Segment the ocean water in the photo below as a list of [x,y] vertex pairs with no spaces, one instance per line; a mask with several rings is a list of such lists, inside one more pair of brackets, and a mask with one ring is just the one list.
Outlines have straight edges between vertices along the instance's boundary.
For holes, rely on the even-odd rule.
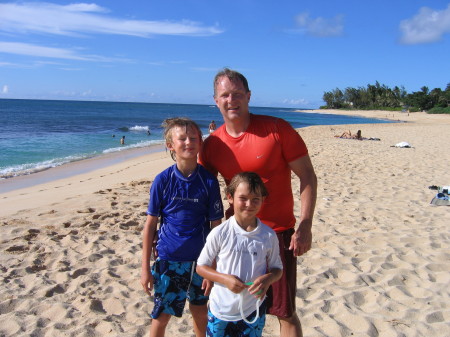
[[[197,122],[206,136],[210,120],[215,120],[219,127],[222,123],[221,113],[215,105],[168,104],[78,101],[32,100],[0,99],[0,175],[1,179],[37,172],[68,163],[109,153],[140,147],[163,144],[161,123],[166,118],[179,116],[188,117]],[[388,121],[346,116],[294,112],[298,109],[278,108],[250,107],[251,113],[264,114],[280,117],[290,122],[293,127],[298,128],[314,125],[358,124],[363,123],[387,123]],[[125,145],[120,145],[120,138],[125,135]]]

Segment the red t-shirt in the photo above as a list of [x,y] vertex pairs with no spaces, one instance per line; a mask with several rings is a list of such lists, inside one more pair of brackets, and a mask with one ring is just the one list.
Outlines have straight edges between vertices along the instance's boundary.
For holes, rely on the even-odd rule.
[[234,175],[240,172],[249,171],[259,173],[269,193],[258,215],[261,221],[271,227],[277,232],[283,231],[294,227],[296,222],[293,210],[294,206],[291,184],[291,171],[288,163],[308,154],[306,146],[299,134],[292,127],[289,123],[282,119],[270,116],[250,114],[250,123],[245,133],[235,139],[227,133],[224,124],[211,135],[206,138],[200,154],[199,162],[214,174],[221,173],[227,185]]

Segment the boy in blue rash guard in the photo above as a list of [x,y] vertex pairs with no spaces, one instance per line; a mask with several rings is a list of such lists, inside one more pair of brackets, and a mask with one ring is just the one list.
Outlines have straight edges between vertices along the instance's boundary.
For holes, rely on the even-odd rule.
[[[202,134],[196,123],[186,118],[171,118],[164,121],[164,135],[167,147],[176,163],[159,174],[151,185],[147,217],[143,232],[143,243],[141,283],[146,293],[150,294],[154,288],[154,307],[151,314],[152,322],[150,329],[150,336],[164,336],[165,330],[171,316],[181,317],[186,300],[189,299],[189,307],[192,314],[194,330],[197,337],[205,336],[207,320],[207,302],[212,283],[204,279],[195,272],[195,263],[204,245],[211,228],[219,224],[223,216],[223,210],[218,180],[197,162],[197,157],[202,141]],[[153,241],[157,235],[156,250],[158,257],[150,269],[150,259]],[[156,236],[158,218],[160,218],[160,228]]]

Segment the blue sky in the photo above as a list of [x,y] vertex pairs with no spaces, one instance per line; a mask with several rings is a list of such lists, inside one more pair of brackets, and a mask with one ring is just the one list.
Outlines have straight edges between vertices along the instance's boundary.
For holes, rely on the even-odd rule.
[[335,88],[364,87],[377,81],[390,87],[403,86],[409,92],[418,91],[423,86],[445,88],[450,81],[450,1],[388,0],[277,1],[259,0],[141,0],[131,1],[115,0],[87,2],[76,1],[0,1],[0,98],[23,98],[212,104],[212,81],[216,72],[226,66],[240,71],[248,78],[252,95],[251,106],[316,108],[323,104],[322,94]]

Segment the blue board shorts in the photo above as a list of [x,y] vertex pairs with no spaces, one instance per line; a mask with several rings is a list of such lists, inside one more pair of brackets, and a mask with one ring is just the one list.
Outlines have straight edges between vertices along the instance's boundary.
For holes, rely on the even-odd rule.
[[206,305],[209,297],[204,295],[204,290],[201,289],[203,278],[195,272],[196,262],[181,262],[162,260],[157,258],[152,267],[152,273],[154,280],[154,307],[150,317],[157,319],[161,313],[166,313],[181,318],[187,298],[192,305]]
[[[265,325],[266,317],[266,300],[260,305],[259,312],[259,317],[254,324],[250,324],[241,319],[237,321],[227,321],[221,320],[214,316],[208,309],[208,319],[206,335],[209,337],[261,337]],[[248,321],[252,321],[255,317],[256,313],[256,310],[246,318]]]

